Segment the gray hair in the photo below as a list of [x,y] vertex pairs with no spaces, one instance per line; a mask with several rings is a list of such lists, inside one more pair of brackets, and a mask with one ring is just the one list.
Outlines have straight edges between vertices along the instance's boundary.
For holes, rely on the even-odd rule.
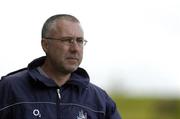
[[74,22],[78,22],[79,24],[79,20],[75,17],[71,15],[67,14],[59,14],[52,16],[46,20],[42,28],[42,32],[41,37],[43,38],[48,37],[49,33],[52,28],[53,24],[54,23],[59,20],[63,20],[62,19]]

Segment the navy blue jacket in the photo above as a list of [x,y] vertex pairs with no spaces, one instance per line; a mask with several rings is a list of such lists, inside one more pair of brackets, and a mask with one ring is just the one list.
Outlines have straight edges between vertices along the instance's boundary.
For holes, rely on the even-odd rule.
[[28,67],[11,73],[6,76],[2,77],[0,81],[0,119],[121,119],[117,111],[115,104],[112,100],[106,93],[105,91],[96,86],[89,82],[89,77],[85,70],[79,67],[75,72],[73,72],[70,79],[67,83],[60,87],[58,87],[54,81],[46,77],[40,73],[36,68],[40,66],[44,63],[45,57],[42,57],[35,60],[28,65]]

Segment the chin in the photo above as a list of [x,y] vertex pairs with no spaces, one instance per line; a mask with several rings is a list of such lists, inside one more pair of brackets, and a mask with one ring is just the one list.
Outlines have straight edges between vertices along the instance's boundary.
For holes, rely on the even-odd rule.
[[67,72],[68,70],[70,74],[71,73],[75,71],[76,69],[77,71],[78,66],[73,66],[75,67],[71,67],[67,68]]

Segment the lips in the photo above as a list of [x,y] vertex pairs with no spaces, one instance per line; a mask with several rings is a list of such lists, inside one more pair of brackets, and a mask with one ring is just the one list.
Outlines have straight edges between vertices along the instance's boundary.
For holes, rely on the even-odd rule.
[[80,60],[76,57],[67,57],[67,59],[78,60]]
[[75,57],[68,57],[66,58],[68,61],[75,62],[79,61],[79,59]]

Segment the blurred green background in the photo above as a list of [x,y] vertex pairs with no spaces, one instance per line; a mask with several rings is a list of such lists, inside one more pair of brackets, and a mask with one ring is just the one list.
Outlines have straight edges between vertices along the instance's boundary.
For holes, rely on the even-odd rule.
[[111,95],[113,99],[116,103],[119,111],[120,112],[123,119],[180,119],[180,99],[176,98],[158,98],[136,97],[131,97],[125,96],[118,94],[112,94],[111,92]]

